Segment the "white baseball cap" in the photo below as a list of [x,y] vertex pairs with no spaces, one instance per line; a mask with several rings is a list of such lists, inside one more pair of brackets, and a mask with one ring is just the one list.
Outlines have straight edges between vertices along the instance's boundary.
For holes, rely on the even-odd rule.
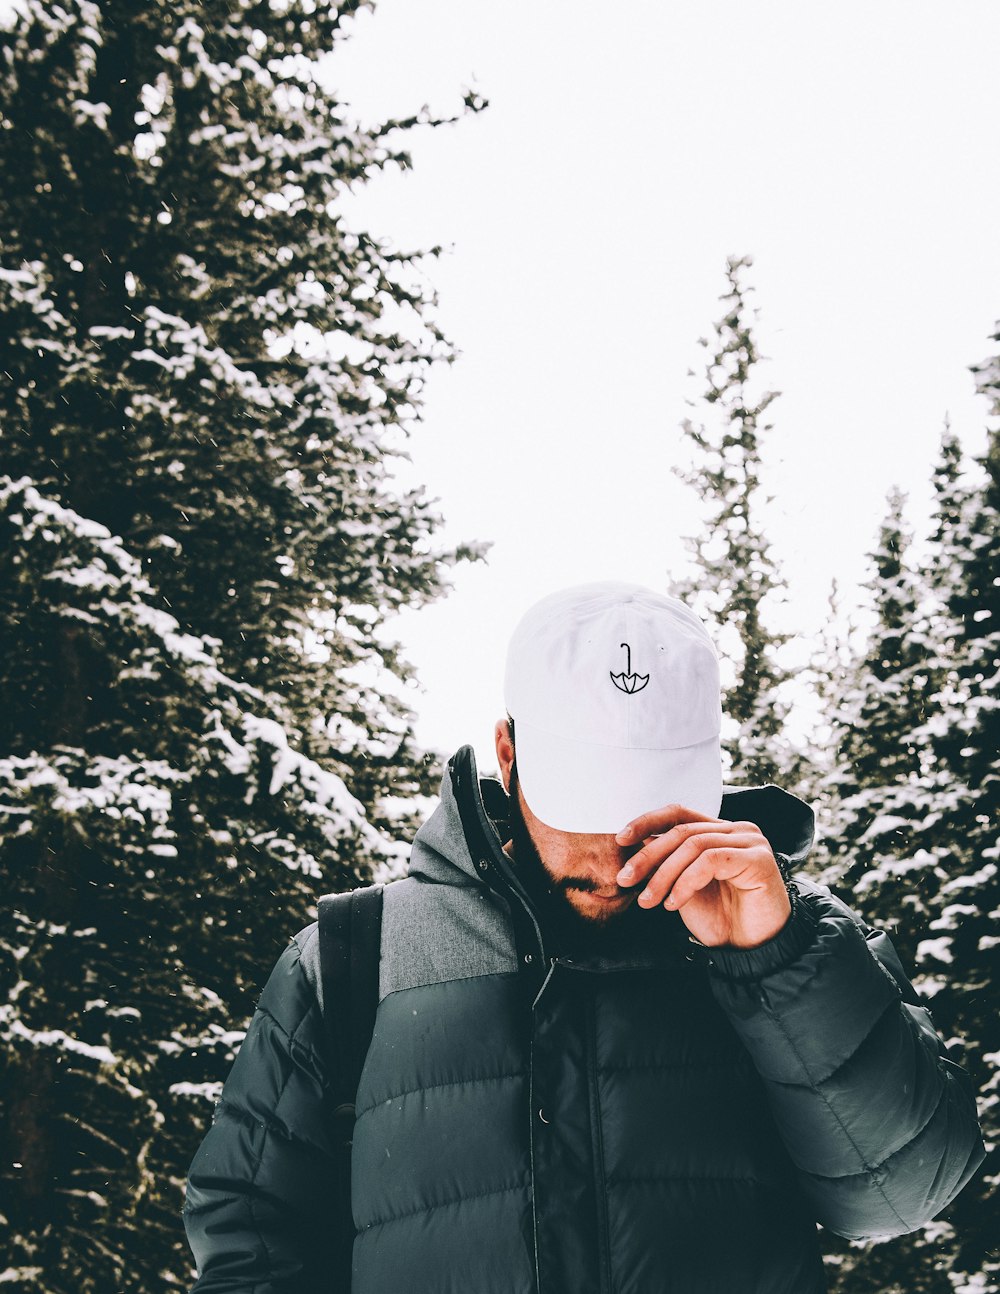
[[555,829],[577,833],[616,833],[638,815],[674,802],[715,818],[722,801],[721,704],[718,658],[706,628],[682,601],[632,583],[602,582],[571,587],[548,596],[530,608],[516,627],[508,647],[504,687],[506,710],[514,721],[517,774],[526,803],[537,819]]

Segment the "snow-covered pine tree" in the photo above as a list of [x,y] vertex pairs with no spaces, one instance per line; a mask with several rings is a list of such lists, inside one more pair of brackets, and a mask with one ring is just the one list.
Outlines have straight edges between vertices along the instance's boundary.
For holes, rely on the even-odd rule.
[[[966,553],[967,529],[970,523],[974,526],[974,518],[969,516],[973,493],[965,478],[964,456],[961,442],[947,417],[943,426],[938,459],[932,474],[934,509],[929,537],[929,562],[927,571],[940,611],[947,611],[957,593],[957,585]],[[954,659],[953,627],[946,624],[938,635],[942,642],[951,644],[947,654]]]
[[[834,741],[832,765],[826,776],[822,799],[828,820],[822,820],[824,877],[874,925],[887,929],[905,964],[912,969],[916,948],[932,917],[928,902],[939,880],[936,855],[925,847],[922,832],[931,808],[931,787],[925,783],[932,772],[926,737],[930,718],[936,714],[943,673],[927,631],[934,607],[927,583],[910,565],[912,536],[905,523],[905,496],[895,487],[888,494],[886,517],[870,557],[872,576],[867,584],[873,621],[864,646],[846,672],[839,694],[829,692],[825,699]],[[935,1262],[942,1226],[935,1224],[923,1233],[876,1245],[850,1245],[831,1236],[825,1246],[836,1291],[949,1293],[944,1271]]]
[[1000,1290],[1000,1255],[996,1242],[997,1147],[1000,1137],[1000,944],[996,926],[1000,917],[1000,352],[974,368],[979,390],[989,402],[986,450],[977,460],[978,478],[969,485],[961,479],[957,448],[946,443],[936,479],[940,565],[935,577],[947,603],[943,624],[952,670],[947,680],[949,704],[932,734],[939,787],[932,830],[941,866],[940,886],[927,902],[933,914],[929,937],[917,950],[925,990],[941,986],[933,1000],[935,1017],[946,1036],[956,1038],[957,1048],[979,1091],[981,1118],[989,1154],[985,1167],[947,1215],[954,1232],[946,1249],[955,1289],[993,1294]]
[[105,528],[40,494],[31,482],[5,479],[0,491],[0,644],[7,686],[0,716],[0,803],[5,901],[0,920],[4,997],[0,1005],[4,1243],[12,1285],[26,1291],[161,1289],[184,1281],[187,1262],[178,1234],[179,1180],[231,1057],[263,971],[290,929],[302,924],[318,889],[351,883],[359,861],[391,856],[393,847],[380,839],[341,779],[295,751],[267,696],[223,672],[215,640],[186,633],[159,603],[139,564]]
[[[1000,1045],[996,1025],[996,942],[991,932],[1000,898],[986,848],[976,838],[977,803],[964,764],[975,707],[961,619],[966,562],[977,547],[983,502],[963,479],[961,445],[946,425],[934,478],[936,500],[928,556],[919,573],[908,565],[900,499],[894,498],[873,559],[876,575],[870,585],[877,621],[834,721],[841,734],[840,759],[830,785],[840,797],[838,826],[828,842],[835,859],[828,878],[847,895],[852,892],[866,918],[889,929],[942,1031],[980,1089],[988,1142],[996,1139],[995,1084],[990,1059]],[[874,1246],[837,1246],[835,1294],[947,1294],[998,1290],[988,1170],[965,1190],[946,1214],[918,1233]]]
[[381,631],[392,611],[439,596],[450,564],[477,550],[435,551],[435,516],[422,492],[394,492],[389,468],[416,410],[427,365],[447,355],[415,254],[395,252],[338,217],[337,196],[390,163],[406,166],[405,120],[361,131],[319,81],[318,60],[335,46],[355,0],[225,4],[218,0],[70,0],[59,6],[24,0],[0,47],[0,651],[4,704],[0,712],[0,965],[2,1242],[7,1281],[26,1294],[163,1291],[188,1286],[191,1262],[179,1227],[180,1184],[265,973],[290,932],[308,921],[316,893],[351,884],[397,853],[383,833],[382,799],[428,785],[395,684],[408,670]]
[[753,329],[758,313],[750,304],[744,273],[752,264],[752,257],[741,257],[727,260],[728,291],[720,298],[725,308],[712,337],[699,340],[710,353],[699,411],[707,421],[683,420],[682,430],[695,449],[693,467],[677,472],[707,503],[700,533],[686,541],[697,575],[673,581],[670,591],[690,602],[715,627],[723,668],[725,740],[733,780],[751,783],[799,780],[796,756],[783,734],[787,705],[780,692],[787,675],[777,656],[787,638],[769,625],[769,611],[785,586],[760,525],[761,441],[772,428],[763,418],[779,392],[756,389],[756,367],[760,360]]
[[338,196],[387,165],[410,165],[398,138],[410,121],[361,132],[321,82],[320,59],[341,39],[341,22],[357,5],[293,0],[235,6],[216,0],[130,5],[118,0],[83,0],[58,8],[26,0],[23,17],[7,43],[0,93],[6,129],[0,133],[0,215],[6,233],[0,313],[0,411],[6,425],[3,466],[122,536],[183,628],[218,637],[223,661],[233,676],[283,696],[305,749],[352,777],[375,813],[379,796],[416,777],[405,715],[384,680],[407,669],[378,631],[395,610],[436,597],[454,554],[434,551],[435,516],[423,492],[394,493],[390,475],[431,359],[448,357],[417,256],[347,228],[337,212]]
[[811,872],[821,880],[838,874],[834,858],[844,816],[841,798],[845,790],[839,783],[838,750],[841,738],[837,717],[845,710],[856,677],[858,652],[856,623],[845,614],[838,581],[834,577],[827,602],[828,613],[819,631],[803,680],[815,699],[817,711],[816,721],[808,734],[802,767],[802,776],[795,790],[813,805],[817,818],[817,838],[809,860]]
[[[975,367],[978,389],[990,402],[986,450],[977,461],[981,476],[970,496],[961,490],[948,496],[958,531],[950,545],[958,566],[958,578],[947,588],[948,608],[958,627],[960,651],[958,673],[967,695],[968,716],[946,753],[976,801],[974,834],[979,857],[997,861],[997,825],[1000,820],[1000,772],[997,753],[1000,748],[1000,565],[1000,355]],[[1000,332],[993,339],[1000,342]]]
[[[933,479],[935,505],[930,535],[927,576],[932,594],[925,620],[925,636],[935,655],[932,665],[935,693],[926,724],[914,734],[925,752],[924,795],[928,810],[921,825],[921,844],[935,856],[940,885],[933,902],[936,912],[931,929],[951,930],[957,917],[971,914],[945,897],[965,887],[969,874],[979,871],[976,792],[965,770],[966,738],[972,719],[974,687],[967,652],[968,627],[963,613],[966,567],[971,549],[978,543],[981,483],[968,483],[960,442],[946,423]],[[937,1010],[947,1011],[956,991],[948,967],[950,939],[925,940],[920,947],[925,990],[936,995]]]
[[864,651],[852,669],[832,716],[836,743],[835,767],[827,785],[836,809],[837,829],[824,832],[837,882],[855,897],[868,919],[886,925],[903,957],[911,966],[917,938],[925,931],[929,916],[924,899],[933,887],[934,858],[920,846],[919,833],[929,810],[924,783],[931,770],[925,728],[935,708],[942,682],[934,648],[925,631],[930,607],[928,584],[910,566],[908,555],[912,539],[904,518],[905,496],[895,487],[889,493],[887,515],[870,558],[873,570],[869,584],[874,619]]

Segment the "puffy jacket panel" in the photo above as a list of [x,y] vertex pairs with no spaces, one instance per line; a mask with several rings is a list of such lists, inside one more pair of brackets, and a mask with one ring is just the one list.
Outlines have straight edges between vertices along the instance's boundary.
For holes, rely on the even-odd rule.
[[[640,1188],[637,1183],[628,1194],[614,1191],[609,1199],[613,1277],[610,1289],[616,1294],[742,1294],[822,1294],[826,1287],[814,1226],[803,1226],[783,1193],[725,1178],[696,1177],[670,1181],[661,1178]],[[697,1193],[700,1208],[692,1215],[687,1209],[693,1192]],[[684,1216],[686,1226],[667,1225],[670,1219]]]
[[762,1080],[781,1135],[798,1172],[799,1188],[812,1217],[840,1235],[856,1239],[916,1230],[955,1196],[983,1160],[983,1147],[976,1123],[974,1099],[967,1076],[949,1059],[884,933],[872,930],[832,894],[806,879],[798,880],[803,911],[816,931],[809,945],[785,965],[770,963],[768,947],[737,954],[715,949],[712,987]]
[[386,997],[379,1006],[373,1040],[359,1089],[352,1159],[352,1198],[358,1235],[354,1256],[354,1294],[378,1294],[398,1287],[404,1273],[408,1290],[506,1292],[534,1289],[531,1225],[530,1162],[525,1135],[527,1088],[523,993],[516,974],[481,976],[402,990]]
[[532,1100],[536,1206],[541,1289],[600,1294],[622,1291],[652,1293],[791,1291],[802,1294],[824,1289],[814,1226],[796,1205],[794,1171],[772,1121],[765,1091],[733,1029],[714,1000],[703,968],[680,960],[653,969],[603,973],[557,963],[536,1005],[532,1063]]
[[275,965],[225,1087],[212,1126],[196,1154],[189,1171],[184,1220],[200,1276],[193,1289],[199,1294],[312,1294],[326,1288],[322,1242],[335,1197],[335,1163],[328,1121],[327,1073],[318,1003],[300,967],[300,944],[293,942]]

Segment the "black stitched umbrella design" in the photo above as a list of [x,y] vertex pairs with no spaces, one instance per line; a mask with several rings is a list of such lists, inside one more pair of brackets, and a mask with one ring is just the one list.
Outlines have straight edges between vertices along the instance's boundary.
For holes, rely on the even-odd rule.
[[649,681],[649,674],[643,675],[632,672],[631,663],[631,652],[629,644],[621,642],[620,646],[626,648],[627,658],[626,670],[618,674],[610,672],[610,676],[614,684],[619,690],[629,694],[633,694],[643,689]]

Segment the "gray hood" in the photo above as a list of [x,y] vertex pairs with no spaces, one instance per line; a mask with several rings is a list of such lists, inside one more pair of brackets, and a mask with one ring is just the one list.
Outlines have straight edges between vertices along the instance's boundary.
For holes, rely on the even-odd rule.
[[[501,848],[506,837],[507,797],[497,778],[479,778],[472,746],[464,746],[452,757],[442,780],[440,803],[414,838],[407,878],[385,888],[379,994],[479,974],[518,972],[530,996],[538,989],[552,955],[559,955],[559,937],[539,886],[523,876]],[[812,842],[813,814],[806,804],[774,786],[726,790],[721,815],[732,821],[751,820],[759,825],[775,851],[790,865],[800,864]],[[679,914],[662,909],[642,915],[642,940],[634,940],[627,921],[617,928],[617,937],[597,957],[594,966],[642,965],[653,959],[680,957],[689,949],[687,934]]]

